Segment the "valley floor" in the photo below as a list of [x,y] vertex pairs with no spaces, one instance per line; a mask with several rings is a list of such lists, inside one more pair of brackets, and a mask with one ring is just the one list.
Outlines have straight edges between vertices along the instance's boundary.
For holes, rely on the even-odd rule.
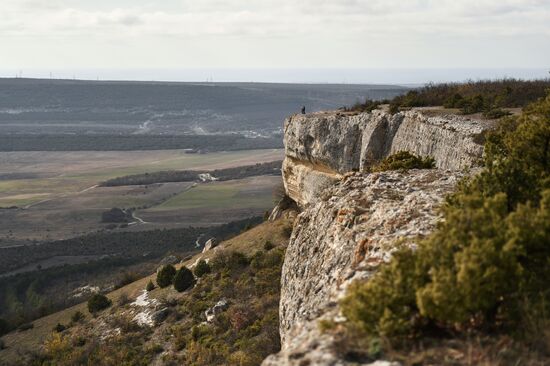
[[[212,224],[227,222],[226,218],[239,219],[259,214],[272,207],[271,195],[273,187],[279,183],[280,179],[269,177],[233,182],[221,182],[212,186],[191,190],[193,183],[165,183],[146,186],[98,187],[99,183],[108,179],[125,175],[167,170],[203,169],[208,170],[240,166],[272,161],[281,159],[283,150],[274,149],[202,154],[187,154],[181,150],[111,152],[0,152],[0,247],[24,244],[32,240],[57,240],[76,236],[103,229],[108,225],[101,223],[101,213],[113,207],[138,208],[136,223],[124,229],[129,231],[181,227],[206,224],[202,217],[212,214],[214,218],[206,221]],[[205,201],[198,208],[193,202],[199,197]]]

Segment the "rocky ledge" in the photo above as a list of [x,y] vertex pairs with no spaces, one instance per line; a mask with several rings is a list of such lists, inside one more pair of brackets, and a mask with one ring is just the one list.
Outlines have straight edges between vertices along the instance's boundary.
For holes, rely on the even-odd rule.
[[458,115],[428,116],[420,109],[414,109],[409,111],[392,114],[382,110],[375,110],[369,113],[359,113],[325,112],[306,115],[296,115],[287,119],[284,124],[285,160],[283,164],[283,173],[286,191],[290,197],[302,207],[316,200],[322,190],[342,178],[343,174],[354,171],[365,172],[373,163],[397,151],[407,151],[423,157],[434,157],[438,169],[462,170],[468,169],[476,165],[482,157],[483,149],[478,140],[479,135],[487,128],[487,123]]

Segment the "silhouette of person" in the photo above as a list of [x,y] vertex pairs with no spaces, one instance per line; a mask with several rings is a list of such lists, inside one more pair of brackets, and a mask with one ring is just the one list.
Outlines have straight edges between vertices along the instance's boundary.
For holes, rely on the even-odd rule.
[[306,107],[304,106],[302,106],[301,110],[301,114],[306,114]]

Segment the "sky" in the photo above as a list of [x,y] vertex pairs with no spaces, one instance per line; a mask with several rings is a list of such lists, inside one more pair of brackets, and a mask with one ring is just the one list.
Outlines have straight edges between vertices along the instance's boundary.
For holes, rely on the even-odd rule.
[[550,69],[550,0],[225,0],[0,0],[0,76],[64,77],[114,79],[171,80],[347,82],[384,82],[405,83],[502,76],[545,77]]

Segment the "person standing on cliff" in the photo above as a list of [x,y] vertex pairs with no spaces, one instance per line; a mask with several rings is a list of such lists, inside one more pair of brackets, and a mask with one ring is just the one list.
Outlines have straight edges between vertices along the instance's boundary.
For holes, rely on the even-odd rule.
[[301,114],[306,114],[306,107],[304,106],[302,106],[301,110]]

